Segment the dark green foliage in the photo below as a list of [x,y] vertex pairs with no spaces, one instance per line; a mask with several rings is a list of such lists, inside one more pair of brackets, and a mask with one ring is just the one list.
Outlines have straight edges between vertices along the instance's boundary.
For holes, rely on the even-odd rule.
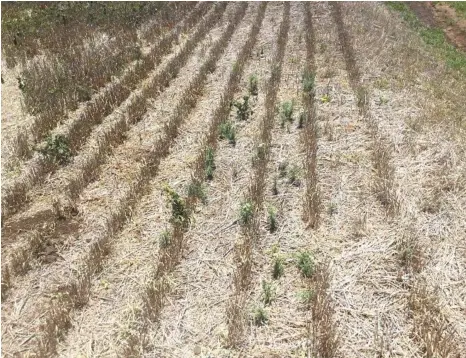
[[234,126],[231,121],[225,121],[220,124],[220,138],[223,139],[228,139],[229,143],[234,146],[236,143],[236,130]]
[[206,177],[209,181],[213,179],[213,174],[216,167],[215,168],[214,157],[214,152],[213,148],[209,147],[206,149],[205,156],[205,165]]
[[68,163],[71,157],[71,153],[68,142],[67,138],[61,135],[55,136],[48,136],[46,140],[46,144],[45,148],[41,149],[40,152],[41,153],[50,160],[58,164],[63,165]]
[[309,278],[313,275],[315,270],[315,266],[314,261],[312,256],[309,252],[305,251],[299,254],[297,258],[297,266],[298,268],[301,272],[304,277]]
[[237,111],[237,118],[242,121],[244,121],[248,120],[249,116],[253,114],[252,110],[250,109],[249,102],[249,96],[243,96],[243,101],[236,101],[232,104],[236,107]]

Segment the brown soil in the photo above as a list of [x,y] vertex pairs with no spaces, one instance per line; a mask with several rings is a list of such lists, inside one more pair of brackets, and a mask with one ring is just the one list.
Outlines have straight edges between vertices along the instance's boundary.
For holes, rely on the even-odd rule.
[[461,50],[466,51],[466,20],[457,15],[455,9],[446,4],[427,2],[407,2],[408,6],[413,10],[418,17],[423,23],[425,25],[429,27],[437,27],[443,30],[449,42]]

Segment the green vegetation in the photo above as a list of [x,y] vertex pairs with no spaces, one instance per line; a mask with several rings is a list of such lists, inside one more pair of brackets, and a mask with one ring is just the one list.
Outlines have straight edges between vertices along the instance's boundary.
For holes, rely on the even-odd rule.
[[[449,44],[442,30],[437,28],[431,28],[424,26],[407,4],[403,2],[386,2],[386,5],[393,10],[398,11],[403,19],[405,21],[415,30],[416,30],[424,42],[436,49],[445,60],[447,65],[452,68],[460,71],[464,74],[466,74],[466,55],[460,51],[457,50],[453,45]],[[450,2],[451,6],[462,11],[466,6],[464,3],[454,2]]]
[[287,101],[283,103],[282,102],[280,114],[281,119],[281,123],[282,129],[287,121],[290,123],[293,121],[293,117],[292,117],[294,109],[294,106],[292,101]]
[[206,150],[205,155],[205,165],[206,177],[209,181],[213,179],[213,173],[216,167],[214,161],[214,149],[210,147],[209,146]]
[[272,233],[276,231],[277,227],[277,221],[276,216],[277,210],[273,207],[269,207],[268,210],[268,223],[269,231]]
[[254,312],[254,315],[253,320],[255,325],[260,326],[267,324],[267,323],[269,320],[268,314],[267,313],[263,307],[257,307]]
[[170,246],[172,237],[171,238],[171,233],[167,230],[166,230],[160,235],[159,240],[159,247],[163,249],[164,248],[168,248],[166,247]]
[[312,256],[309,252],[305,251],[303,251],[298,255],[297,260],[297,266],[298,268],[301,272],[304,277],[309,278],[314,274],[315,268],[314,260]]
[[194,180],[189,184],[188,189],[188,196],[200,200],[204,205],[207,201],[207,197],[204,185],[199,181],[198,180]]
[[249,96],[243,96],[243,101],[236,101],[232,104],[236,107],[237,111],[237,117],[239,120],[244,121],[248,120],[249,116],[253,113],[249,105]]
[[263,280],[262,283],[262,299],[265,305],[269,305],[273,300],[275,295],[275,290],[276,292],[275,286],[270,282]]
[[246,225],[250,224],[252,220],[253,216],[254,208],[252,203],[248,201],[247,201],[242,204],[241,203],[240,212],[240,220],[241,224]]
[[307,70],[303,72],[302,79],[303,91],[309,94],[310,92],[311,94],[314,89],[315,85],[315,74]]
[[62,165],[68,164],[71,157],[71,152],[67,138],[61,135],[51,136],[50,134],[46,139],[46,144],[45,148],[40,150],[40,154],[41,153],[46,157],[51,160],[55,163]]
[[164,192],[166,193],[169,198],[170,204],[171,204],[172,212],[171,222],[175,224],[180,224],[187,225],[189,222],[189,216],[185,201],[181,198],[177,192],[169,186],[167,184],[164,188]]
[[298,293],[298,297],[301,303],[306,306],[310,304],[314,296],[314,291],[310,289],[307,289],[303,290]]
[[272,276],[274,279],[278,279],[283,276],[284,272],[284,261],[282,257],[277,254],[275,255],[274,256],[273,267],[272,272]]
[[258,94],[258,80],[256,75],[251,75],[249,78],[249,91],[250,95],[255,96],[259,95]]
[[229,143],[234,146],[236,143],[236,130],[232,122],[228,120],[223,122],[220,125],[220,138],[223,139],[228,139]]

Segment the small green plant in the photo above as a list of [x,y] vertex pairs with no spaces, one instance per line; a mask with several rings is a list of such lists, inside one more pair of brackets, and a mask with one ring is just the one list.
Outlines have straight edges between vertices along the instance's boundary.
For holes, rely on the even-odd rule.
[[380,96],[377,102],[377,105],[381,106],[384,105],[388,103],[388,99],[384,97]]
[[62,165],[68,163],[71,157],[71,152],[67,138],[61,135],[53,136],[49,135],[46,140],[46,144],[45,148],[40,150],[43,155],[52,160],[56,163]]
[[336,203],[334,202],[330,202],[328,205],[328,206],[327,210],[329,215],[333,215],[337,213],[338,213],[338,208]]
[[331,98],[329,94],[324,94],[321,98],[321,102],[323,103],[327,103],[331,101]]
[[241,224],[246,225],[250,224],[252,220],[253,216],[254,208],[252,203],[248,201],[242,203],[240,209],[240,218]]
[[301,303],[302,304],[307,306],[311,303],[314,296],[314,291],[311,289],[306,289],[304,290],[303,290],[298,293],[298,297]]
[[188,187],[187,193],[188,192],[189,197],[195,198],[199,200],[204,204],[205,204],[207,200],[207,196],[206,194],[204,185],[199,181],[195,179],[193,180],[192,180]]
[[172,236],[171,238],[171,233],[167,230],[166,230],[160,235],[159,240],[159,247],[163,249],[168,247],[169,245],[170,247]]
[[187,225],[189,222],[189,217],[185,202],[174,189],[167,185],[164,187],[164,191],[169,198],[170,203],[172,208],[172,216],[171,221],[176,224],[182,224]]
[[272,274],[273,279],[278,279],[283,276],[284,272],[284,261],[282,257],[277,254],[275,256],[274,254],[274,259],[273,263]]
[[273,207],[269,207],[268,210],[268,223],[269,231],[272,233],[276,231],[277,227],[277,221],[276,216],[277,210]]
[[315,74],[311,72],[308,70],[307,70],[303,73],[302,78],[303,91],[307,93],[312,93],[313,89],[314,91],[315,83]]
[[256,326],[262,326],[268,323],[269,319],[268,315],[264,308],[262,307],[258,307],[254,310],[253,321]]
[[315,270],[315,266],[314,261],[312,256],[309,252],[305,251],[303,251],[298,255],[297,260],[297,266],[303,276],[307,278],[310,278],[313,274]]
[[275,286],[270,282],[263,280],[262,283],[262,299],[265,305],[269,305],[273,300],[275,295],[275,290],[276,292]]
[[249,105],[249,96],[243,96],[243,100],[242,102],[238,101],[233,102],[233,105],[236,107],[237,111],[237,118],[242,121],[244,121],[248,120],[249,116],[253,114],[253,113]]
[[280,114],[281,120],[281,124],[282,128],[284,127],[286,122],[291,123],[293,120],[293,114],[294,106],[292,101],[287,101],[283,103],[282,102]]
[[249,91],[250,95],[255,96],[259,95],[258,94],[258,81],[257,76],[253,74],[249,78]]
[[214,161],[214,150],[211,146],[206,149],[205,156],[205,165],[206,177],[209,181],[213,179],[213,174],[216,167]]
[[220,124],[220,138],[223,139],[228,139],[229,143],[234,146],[236,143],[236,130],[231,121],[225,121]]

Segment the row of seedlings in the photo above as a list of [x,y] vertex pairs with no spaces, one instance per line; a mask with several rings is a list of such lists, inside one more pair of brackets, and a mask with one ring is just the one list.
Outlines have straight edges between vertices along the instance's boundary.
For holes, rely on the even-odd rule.
[[170,187],[166,186],[164,190],[168,197],[172,212],[171,221],[172,229],[168,232],[163,232],[161,240],[169,244],[161,245],[158,262],[151,276],[144,286],[142,297],[142,308],[126,312],[125,315],[131,317],[132,325],[119,332],[118,342],[123,342],[120,346],[122,356],[128,356],[136,353],[141,346],[145,346],[144,339],[148,338],[144,334],[152,323],[157,320],[170,292],[169,275],[180,261],[183,250],[186,245],[184,235],[189,226],[191,218],[197,204],[205,200],[205,190],[203,186],[206,180],[212,180],[215,168],[214,155],[218,137],[219,127],[223,119],[227,117],[230,110],[230,104],[238,87],[245,64],[249,58],[255,43],[264,17],[266,6],[265,2],[259,5],[257,14],[247,40],[238,56],[218,106],[214,113],[209,130],[202,144],[200,153],[194,163],[190,182],[187,189],[187,194],[184,198]]
[[[147,110],[146,98],[155,98],[178,73],[185,64],[196,45],[218,21],[225,7],[220,5],[217,11],[213,11],[201,24],[193,36],[176,56],[160,71],[151,78],[143,89],[134,94],[122,105],[126,108],[124,116],[117,113],[111,117],[112,121],[104,128],[103,133],[98,133],[90,139],[90,144],[75,158],[75,162],[58,173],[57,177],[66,179],[58,181],[58,185],[50,190],[53,201],[45,210],[41,209],[40,213],[42,224],[39,228],[28,229],[17,237],[15,245],[1,256],[5,258],[2,266],[2,298],[11,285],[11,279],[16,276],[24,274],[30,270],[30,262],[43,248],[46,238],[51,235],[60,236],[60,230],[67,229],[62,225],[52,225],[57,221],[69,221],[71,214],[76,211],[76,201],[82,191],[98,174],[98,168],[106,159],[112,149],[124,139],[123,133],[127,132],[134,123],[138,122]],[[32,214],[22,214],[20,220],[23,225],[29,221],[36,222],[37,210],[31,209]],[[10,223],[7,221],[2,233],[7,237],[17,234],[8,228]],[[14,228],[16,222],[13,217],[11,223]]]
[[[53,282],[60,282],[60,284],[43,283],[50,291],[42,295],[35,307],[39,307],[33,314],[40,314],[41,318],[36,331],[41,332],[28,342],[28,350],[43,356],[56,351],[59,338],[65,333],[70,323],[72,311],[86,304],[88,300],[91,279],[102,267],[106,255],[111,245],[110,238],[120,230],[131,215],[132,210],[141,196],[146,193],[150,179],[156,175],[161,160],[168,155],[171,144],[178,134],[179,127],[190,112],[195,106],[198,99],[202,94],[203,88],[207,74],[214,71],[218,60],[226,47],[236,27],[245,13],[247,4],[243,5],[235,13],[231,22],[221,36],[214,44],[206,61],[202,66],[199,72],[186,89],[169,122],[164,125],[162,138],[157,138],[150,152],[144,153],[143,164],[139,169],[129,188],[122,193],[114,210],[107,215],[105,221],[105,227],[97,231],[95,227],[88,227],[81,235],[81,241],[89,243],[86,249],[75,261],[77,263],[74,269],[67,269],[60,278],[54,278]],[[51,300],[47,297],[54,297],[57,299]],[[49,288],[55,285],[55,289]]]
[[276,98],[281,77],[283,60],[287,43],[290,17],[290,4],[285,2],[282,20],[277,39],[277,49],[273,59],[272,72],[266,87],[265,106],[266,113],[260,125],[260,134],[253,159],[253,176],[249,188],[247,196],[241,205],[239,221],[242,227],[242,241],[235,246],[235,253],[236,269],[234,273],[233,282],[234,293],[229,302],[226,311],[228,330],[228,344],[232,346],[238,346],[244,337],[245,329],[245,308],[247,297],[247,293],[251,280],[252,256],[254,243],[259,239],[259,218],[264,196],[265,176],[268,161],[271,142],[271,132],[274,122]]
[[[24,167],[21,174],[10,182],[2,190],[2,205],[4,209],[2,213],[2,221],[7,219],[23,207],[28,200],[28,192],[47,175],[56,171],[59,167],[67,164],[77,155],[95,126],[100,124],[104,118],[111,114],[117,106],[125,107],[131,103],[130,95],[137,86],[162,60],[173,48],[180,34],[190,30],[195,26],[199,19],[208,9],[204,6],[199,6],[196,10],[156,43],[150,52],[124,73],[120,79],[111,83],[83,107],[76,112],[69,122],[50,133],[46,140],[36,146],[36,151],[31,159],[24,163]],[[57,122],[47,123],[38,120],[32,131],[42,137],[41,133],[48,133]],[[212,19],[218,19],[218,12],[215,18],[212,14]],[[23,136],[25,132],[21,131],[18,135]],[[196,36],[193,36],[193,41],[196,42]],[[207,32],[208,26],[203,31]]]

